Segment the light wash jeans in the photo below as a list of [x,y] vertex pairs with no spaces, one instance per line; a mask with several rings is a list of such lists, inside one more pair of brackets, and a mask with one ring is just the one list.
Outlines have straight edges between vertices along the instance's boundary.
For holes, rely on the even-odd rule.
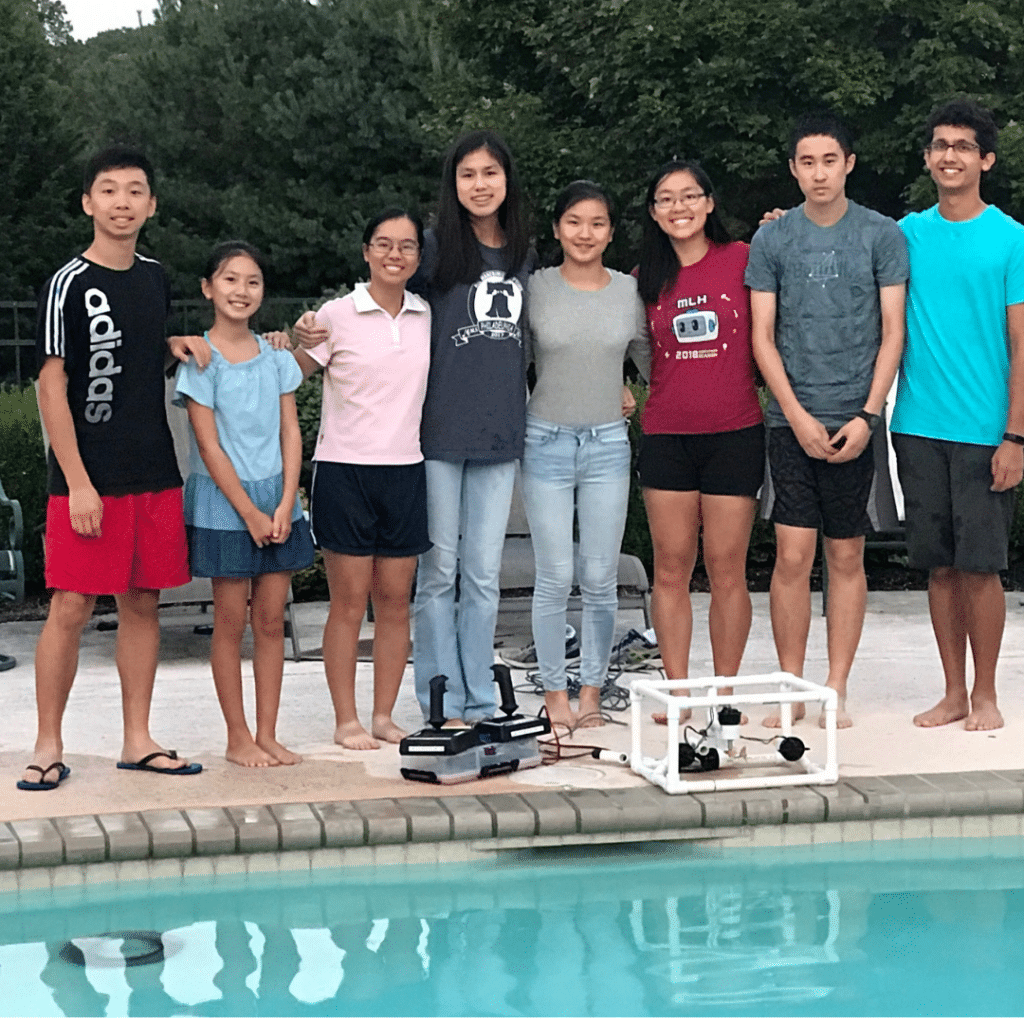
[[625,420],[584,428],[566,427],[528,416],[522,471],[523,497],[532,535],[536,572],[532,611],[532,629],[537,652],[540,677],[546,690],[566,689],[565,652],[566,607],[573,580],[573,515],[575,506],[579,527],[578,580],[583,603],[580,684],[600,687],[605,680],[614,633],[617,608],[617,571],[629,493],[630,445]]
[[[515,461],[491,464],[426,460],[428,531],[433,547],[419,558],[415,601],[414,664],[416,694],[425,718],[429,713],[429,682],[438,673],[447,677],[444,707],[446,717],[472,721],[492,716],[497,710],[497,691],[491,668],[494,660],[494,636],[500,595],[499,574],[515,477]],[[461,575],[458,605],[455,601],[457,572]]]

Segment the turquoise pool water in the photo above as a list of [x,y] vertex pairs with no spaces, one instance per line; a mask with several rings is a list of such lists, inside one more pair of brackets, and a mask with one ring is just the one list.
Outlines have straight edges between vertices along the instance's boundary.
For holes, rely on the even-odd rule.
[[1024,860],[1018,839],[874,844],[871,861],[837,859],[866,854],[852,845],[789,849],[782,864],[776,851],[707,851],[663,843],[610,850],[591,848],[520,858],[516,864],[471,863],[452,867],[333,871],[267,876],[229,876],[0,895],[0,1013],[4,1016],[601,1016],[811,1016],[1020,1015],[1024,1010]]

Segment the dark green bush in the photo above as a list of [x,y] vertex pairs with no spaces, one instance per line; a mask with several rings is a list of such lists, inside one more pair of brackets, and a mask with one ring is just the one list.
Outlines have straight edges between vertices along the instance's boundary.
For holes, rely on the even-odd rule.
[[[38,411],[33,384],[20,387],[0,387],[0,479],[8,496],[21,502],[24,521],[24,549],[26,568],[26,588],[28,593],[40,593],[44,588],[42,537],[46,511],[46,464]],[[0,526],[6,539],[7,523],[5,519]]]

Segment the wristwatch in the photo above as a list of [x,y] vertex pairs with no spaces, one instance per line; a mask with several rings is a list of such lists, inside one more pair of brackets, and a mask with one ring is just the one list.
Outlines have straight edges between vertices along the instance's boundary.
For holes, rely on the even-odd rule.
[[870,430],[874,431],[881,422],[881,414],[874,414],[862,409],[856,415],[864,420],[868,425]]

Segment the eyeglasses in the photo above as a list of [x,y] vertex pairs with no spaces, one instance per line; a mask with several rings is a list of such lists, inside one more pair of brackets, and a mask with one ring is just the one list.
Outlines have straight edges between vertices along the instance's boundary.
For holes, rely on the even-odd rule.
[[664,194],[655,197],[653,204],[656,209],[661,210],[665,210],[669,209],[677,203],[681,203],[684,207],[695,207],[701,199],[706,197],[706,192],[689,192],[684,194],[672,195]]
[[925,151],[940,156],[944,155],[949,149],[953,149],[957,154],[966,155],[979,151],[981,147],[977,143],[962,139],[951,143],[941,139],[937,139],[932,141],[925,146]]
[[387,238],[375,238],[368,245],[369,250],[376,255],[386,256],[396,247],[402,256],[415,256],[419,251],[419,246],[417,242],[410,240],[395,241]]

